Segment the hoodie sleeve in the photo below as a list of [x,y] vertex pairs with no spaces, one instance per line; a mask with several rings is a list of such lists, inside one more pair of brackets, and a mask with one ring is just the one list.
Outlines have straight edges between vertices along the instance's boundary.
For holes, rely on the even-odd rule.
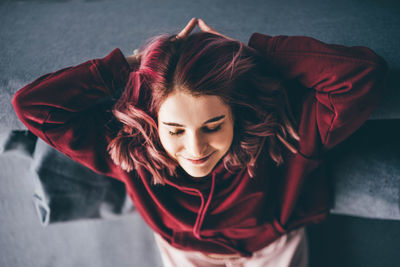
[[326,44],[313,38],[304,36],[270,36],[259,33],[253,33],[249,40],[249,46],[255,49],[272,64],[285,79],[294,79],[303,86],[314,90],[314,106],[316,126],[320,140],[321,152],[327,151],[348,137],[365,122],[377,106],[382,98],[388,67],[384,59],[367,47],[359,46],[348,47],[334,44]]
[[106,150],[109,138],[106,134],[106,125],[111,113],[105,111],[104,100],[111,97],[114,93],[126,84],[130,71],[130,66],[119,48],[115,48],[112,52],[103,58],[93,59],[78,65],[61,69],[55,72],[43,75],[17,91],[12,100],[12,104],[18,117],[31,132],[62,153],[98,173],[118,178],[122,170],[113,163]]

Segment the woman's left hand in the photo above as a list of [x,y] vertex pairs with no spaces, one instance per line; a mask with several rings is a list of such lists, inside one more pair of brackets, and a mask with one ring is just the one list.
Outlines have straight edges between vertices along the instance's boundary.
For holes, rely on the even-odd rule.
[[[192,18],[188,23],[176,36],[177,39],[184,38],[188,36],[196,26],[197,24],[203,32],[207,32],[218,35],[230,40],[235,40],[233,39],[228,37],[218,32],[214,29],[206,24],[202,19]],[[140,53],[137,53],[126,57],[126,59],[130,66],[132,67],[136,64],[140,62]]]
[[198,24],[201,30],[205,32],[207,32],[218,35],[225,38],[231,40],[235,40],[222,34],[217,31],[213,28],[206,24],[202,19],[198,19]]
[[202,19],[192,18],[182,31],[178,34],[177,34],[176,38],[184,38],[188,36],[195,27],[196,25],[196,23],[203,32],[207,32],[218,35],[225,38],[231,40],[235,40],[222,34],[217,31],[213,28],[206,24]]
[[197,18],[192,18],[189,22],[181,32],[177,34],[176,38],[178,39],[180,38],[184,38],[188,36],[195,27],[198,22]]

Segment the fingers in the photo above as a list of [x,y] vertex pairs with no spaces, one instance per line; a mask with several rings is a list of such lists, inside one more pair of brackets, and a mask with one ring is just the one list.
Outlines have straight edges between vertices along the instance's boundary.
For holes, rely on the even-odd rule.
[[218,32],[213,28],[206,24],[202,19],[192,18],[182,31],[178,34],[176,35],[176,39],[183,38],[187,37],[196,26],[197,24],[202,31],[212,33],[218,35],[227,39],[234,40]]
[[192,18],[186,26],[176,37],[177,38],[184,38],[188,35],[190,34],[190,33],[195,27],[197,23],[197,18]]
[[198,24],[200,28],[202,31],[212,33],[220,36],[230,40],[234,40],[233,39],[226,36],[218,32],[214,29],[206,24],[203,20],[199,18],[198,20]]
[[198,24],[201,30],[206,31],[204,32],[208,32],[217,33],[214,29],[207,25],[203,20],[199,18],[198,20]]

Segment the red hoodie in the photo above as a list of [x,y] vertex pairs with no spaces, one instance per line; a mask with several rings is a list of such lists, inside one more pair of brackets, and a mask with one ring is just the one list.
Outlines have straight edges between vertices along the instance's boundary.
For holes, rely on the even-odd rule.
[[30,131],[67,156],[98,173],[110,176],[124,182],[136,208],[150,227],[176,248],[211,253],[228,254],[239,253],[243,256],[247,256],[269,244],[290,230],[325,219],[331,205],[332,190],[324,168],[326,152],[349,136],[365,122],[377,106],[382,96],[387,70],[387,63],[371,50],[361,46],[348,47],[324,43],[310,37],[298,36],[277,36],[273,37],[258,33],[253,33],[248,45],[259,51],[287,81],[289,98],[295,116],[299,123],[300,142],[294,145],[300,153],[294,154],[289,150],[284,151],[284,164],[277,168],[265,149],[261,155],[255,177],[250,178],[245,170],[237,169],[229,173],[220,161],[206,178],[199,182],[194,181],[180,168],[178,177],[166,177],[166,185],[152,185],[152,176],[145,169],[127,173],[113,163],[106,150],[107,144],[113,137],[106,125],[111,118],[112,101],[107,101],[126,84],[131,69],[120,49],[116,48],[104,58],[95,59],[42,76],[18,91],[11,102],[19,118]]

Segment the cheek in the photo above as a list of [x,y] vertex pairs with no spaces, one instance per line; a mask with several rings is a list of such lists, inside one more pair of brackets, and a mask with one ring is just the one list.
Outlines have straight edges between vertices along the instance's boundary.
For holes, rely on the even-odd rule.
[[176,139],[177,138],[171,137],[171,136],[168,132],[160,131],[159,133],[159,137],[162,145],[167,152],[171,154],[173,154],[177,151],[179,150],[179,145]]
[[228,147],[231,145],[233,138],[233,128],[229,127],[226,128],[218,134],[214,136],[213,141],[214,147],[219,147],[217,148],[223,149]]

